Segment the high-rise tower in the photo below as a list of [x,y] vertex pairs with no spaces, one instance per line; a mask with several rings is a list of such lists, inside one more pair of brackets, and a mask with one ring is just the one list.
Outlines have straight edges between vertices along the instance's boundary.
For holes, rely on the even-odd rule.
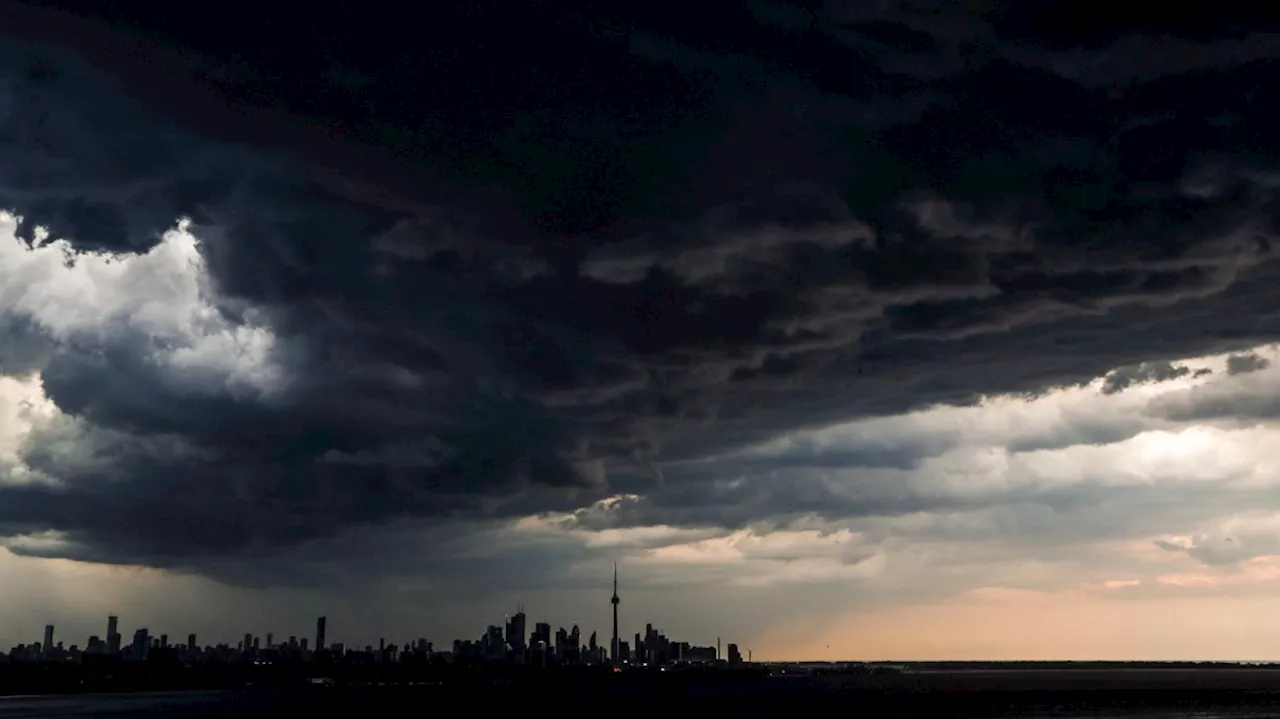
[[118,632],[118,618],[115,616],[108,616],[107,645],[108,653],[114,656],[120,653],[121,638]]
[[522,605],[517,605],[517,612],[506,621],[506,644],[522,656],[529,640],[526,627],[526,616]]
[[615,560],[614,567],[613,593],[611,598],[613,617],[612,638],[610,651],[611,661],[616,668],[620,663],[620,651],[618,624],[618,607],[620,600],[618,596],[617,586],[617,564]]

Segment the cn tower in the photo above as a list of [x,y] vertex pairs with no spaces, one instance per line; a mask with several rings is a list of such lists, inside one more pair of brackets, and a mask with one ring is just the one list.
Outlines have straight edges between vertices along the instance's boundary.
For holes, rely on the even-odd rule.
[[613,594],[611,599],[613,614],[613,625],[611,649],[611,661],[613,666],[617,668],[620,664],[619,649],[620,649],[618,627],[618,606],[620,601],[617,590],[617,564],[615,560],[614,567]]

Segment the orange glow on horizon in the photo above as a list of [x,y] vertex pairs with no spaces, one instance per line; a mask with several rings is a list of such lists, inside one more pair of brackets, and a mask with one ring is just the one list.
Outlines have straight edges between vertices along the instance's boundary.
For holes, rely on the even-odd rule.
[[1279,596],[1138,598],[1120,596],[1119,592],[1068,591],[1051,593],[995,587],[973,591],[952,600],[874,609],[832,618],[811,618],[772,628],[751,639],[758,660],[866,660],[1194,660],[1263,661],[1280,659],[1280,626],[1273,620]]

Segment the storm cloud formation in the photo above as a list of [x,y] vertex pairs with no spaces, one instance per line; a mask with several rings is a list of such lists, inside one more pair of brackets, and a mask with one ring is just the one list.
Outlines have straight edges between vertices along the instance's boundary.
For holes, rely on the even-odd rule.
[[1143,363],[1135,366],[1119,368],[1106,375],[1101,391],[1105,394],[1113,394],[1139,383],[1160,382],[1186,376],[1191,374],[1191,370],[1184,366],[1165,361],[1162,362]]
[[[709,493],[696,474],[735,475],[735,452],[794,430],[1105,380],[1104,393],[1187,374],[1176,358],[1235,351],[1280,339],[1280,291],[1273,280],[1280,168],[1270,86],[1280,61],[1266,23],[1241,17],[1204,35],[1202,18],[1168,16],[1116,24],[1090,6],[1068,14],[1079,30],[1068,38],[1054,5],[1028,15],[994,3],[924,12],[907,3],[752,4],[695,18],[622,5],[610,11],[550,11],[527,3],[420,24],[333,14],[274,51],[263,22],[240,23],[234,7],[162,34],[140,14],[113,31],[15,8],[0,53],[0,207],[11,212],[15,244],[0,250],[0,374],[29,381],[56,411],[28,415],[0,499],[0,534],[60,533],[49,554],[199,570],[398,520],[448,521],[576,511],[618,493],[635,496],[642,511],[611,511],[603,523],[744,526],[802,510],[868,515],[914,511],[894,494],[895,470],[917,460],[871,444],[822,461],[880,469],[859,496],[834,506],[813,482],[772,470],[753,496]],[[974,498],[941,497],[931,507],[960,507]],[[1232,358],[1232,375],[1265,366]],[[1126,436],[1127,428],[1098,427],[1096,437]]]

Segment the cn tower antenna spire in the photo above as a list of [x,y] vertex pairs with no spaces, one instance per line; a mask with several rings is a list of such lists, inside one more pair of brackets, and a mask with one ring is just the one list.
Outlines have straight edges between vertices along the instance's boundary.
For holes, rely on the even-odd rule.
[[621,665],[620,648],[618,626],[618,606],[620,602],[617,589],[618,585],[617,563],[615,559],[614,566],[614,570],[613,593],[611,599],[613,615],[613,625],[610,660],[613,666],[617,667]]

